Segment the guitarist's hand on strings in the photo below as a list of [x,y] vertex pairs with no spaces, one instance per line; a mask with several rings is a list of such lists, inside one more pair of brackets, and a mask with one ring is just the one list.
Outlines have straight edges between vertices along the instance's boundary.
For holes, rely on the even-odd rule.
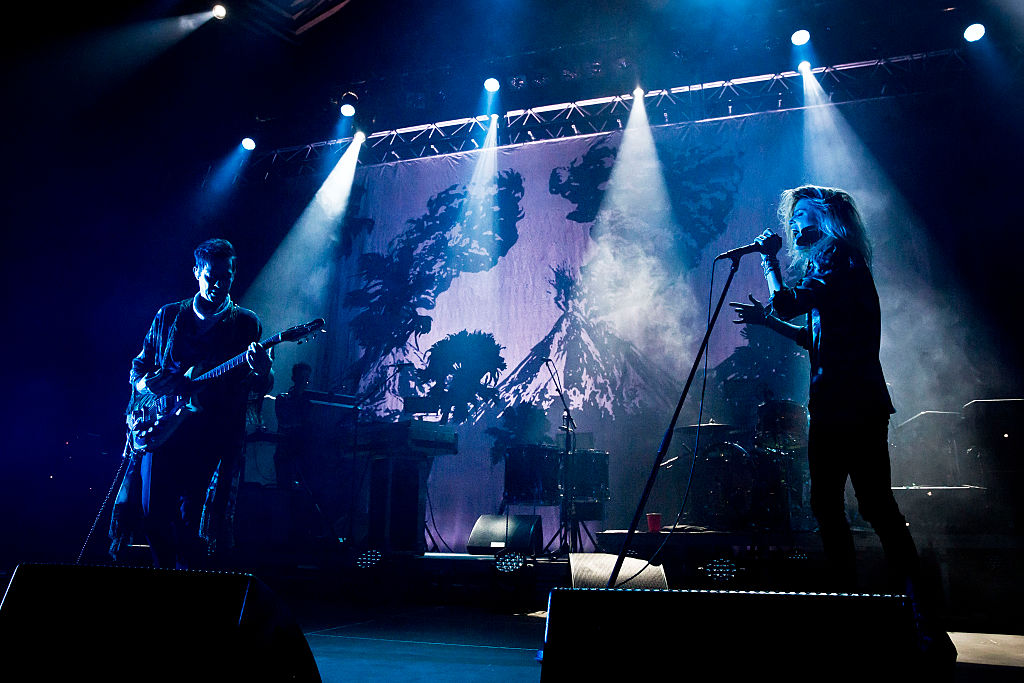
[[245,359],[255,375],[264,376],[269,374],[272,364],[272,360],[268,350],[263,348],[260,344],[252,341],[246,352]]
[[137,384],[137,389],[141,392],[145,393],[147,392],[159,396],[184,393],[185,388],[188,383],[188,379],[182,375],[168,371],[164,369],[158,369],[156,372],[146,374]]

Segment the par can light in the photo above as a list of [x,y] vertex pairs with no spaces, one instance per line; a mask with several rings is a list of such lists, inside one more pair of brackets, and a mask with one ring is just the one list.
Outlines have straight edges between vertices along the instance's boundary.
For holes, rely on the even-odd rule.
[[966,28],[963,35],[965,40],[969,42],[975,42],[981,39],[985,34],[985,26],[979,23],[975,23]]

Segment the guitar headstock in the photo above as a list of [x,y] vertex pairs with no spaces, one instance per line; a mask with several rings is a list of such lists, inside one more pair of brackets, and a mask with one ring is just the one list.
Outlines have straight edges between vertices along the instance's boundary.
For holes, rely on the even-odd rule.
[[300,344],[312,339],[318,334],[325,331],[325,321],[321,317],[305,324],[292,327],[284,331],[280,335],[281,341],[294,342]]

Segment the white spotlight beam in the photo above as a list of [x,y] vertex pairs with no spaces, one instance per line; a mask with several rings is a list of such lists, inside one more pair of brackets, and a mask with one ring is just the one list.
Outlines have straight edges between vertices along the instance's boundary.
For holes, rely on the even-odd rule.
[[[319,317],[325,317],[328,300],[328,290],[333,274],[336,250],[343,218],[348,205],[359,153],[362,146],[361,137],[357,135],[280,245],[241,299],[243,304],[259,312],[265,327],[269,329],[281,329]],[[295,352],[285,347],[280,354],[288,356]]]

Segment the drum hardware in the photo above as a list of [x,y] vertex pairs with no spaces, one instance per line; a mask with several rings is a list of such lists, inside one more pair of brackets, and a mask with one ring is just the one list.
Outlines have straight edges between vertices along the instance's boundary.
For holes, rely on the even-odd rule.
[[755,445],[760,449],[770,453],[789,454],[806,448],[809,422],[809,418],[806,408],[801,404],[788,400],[770,400],[759,405],[757,409],[757,424],[755,434]]
[[675,431],[689,435],[708,434],[707,446],[701,446],[693,463],[691,491],[684,516],[688,524],[721,531],[784,530],[795,532],[810,531],[816,527],[809,503],[810,484],[806,453],[808,420],[806,407],[792,401],[768,401],[758,406],[758,417],[752,448],[748,449],[738,444],[743,431],[731,425],[713,422],[681,427]]
[[559,447],[539,444],[526,444],[507,447],[505,454],[504,490],[502,513],[507,505],[560,506],[562,522],[560,529],[549,542],[548,547],[557,538],[560,544],[559,552],[577,552],[582,546],[583,533],[595,541],[582,522],[603,519],[604,503],[610,498],[609,477],[609,454],[605,451],[591,449],[566,452]]
[[746,449],[732,442],[721,442],[700,450],[694,463],[688,509],[683,512],[689,522],[702,527],[723,531],[740,531],[755,528],[762,512],[758,507],[761,496],[757,495],[759,474],[754,460]]
[[550,445],[528,444],[507,447],[505,454],[504,504],[549,506],[561,504],[562,492],[561,472],[562,462],[561,449]]

